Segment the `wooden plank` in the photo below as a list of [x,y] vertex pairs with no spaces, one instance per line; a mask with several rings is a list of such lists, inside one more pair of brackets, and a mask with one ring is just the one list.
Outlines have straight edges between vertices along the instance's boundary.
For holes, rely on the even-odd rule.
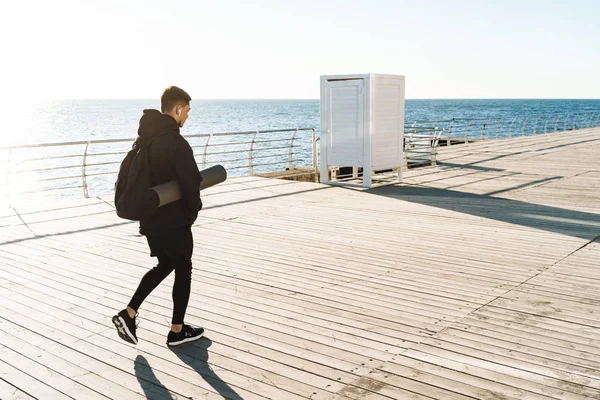
[[[0,319],[0,337],[3,345],[22,356],[47,366],[51,366],[52,370],[109,398],[141,399],[143,397],[134,392],[105,378],[111,375],[108,371],[112,368],[105,364],[99,363],[91,370],[103,371],[102,375],[93,373],[81,366],[83,358],[81,354],[59,343],[49,340],[34,332],[20,327],[5,319]],[[95,363],[96,359],[90,358],[85,364],[89,365]],[[10,362],[13,358],[8,358],[4,360]],[[76,399],[80,392],[75,392]]]
[[[97,308],[93,305],[89,305],[86,309],[85,314],[91,316],[95,315],[94,314],[94,310]],[[158,335],[158,340],[162,342],[163,339],[164,341],[164,332],[159,334]],[[48,304],[52,301],[52,297],[47,297]],[[112,328],[111,331],[109,335],[111,337],[115,336],[112,331]],[[21,301],[32,302],[28,299],[22,299]],[[40,292],[36,295],[46,297],[41,294],[41,292]],[[56,315],[58,311],[55,311],[51,313],[55,315]],[[109,346],[113,346],[115,345],[110,345],[106,348],[108,349],[112,348]],[[278,370],[281,370],[282,366],[278,366]],[[88,324],[87,319],[82,321]],[[97,336],[96,338],[96,342],[98,340]],[[235,357],[239,359],[239,356]],[[67,314],[65,314],[67,317],[68,318]],[[157,339],[156,336],[155,339]]]
[[[71,267],[68,263],[63,262],[53,267],[49,277],[51,279],[56,279],[66,273],[67,279],[77,278],[78,286],[85,281],[93,282],[94,278],[97,279],[101,277],[108,271],[108,266],[99,274],[95,268],[86,273],[86,266],[75,265]],[[207,290],[210,291],[214,288],[222,288],[225,282],[217,280],[212,285],[213,281],[203,277],[202,281],[209,285],[205,288],[193,289],[193,292],[204,296]],[[125,277],[117,271],[113,278],[106,276],[102,281],[97,284],[100,289],[100,293],[105,293],[105,289],[106,285],[112,285],[111,279],[116,279],[120,277],[121,281]],[[382,320],[379,324],[390,328],[397,317],[390,314],[379,314]],[[230,296],[244,296],[238,288],[239,284],[230,285],[230,289],[225,291],[224,294]],[[338,304],[330,304],[334,315],[341,314],[342,310],[348,308],[347,302]],[[357,308],[355,311],[364,318],[366,317],[378,321],[368,316],[372,313],[372,309]],[[297,301],[298,296],[294,293],[278,292],[276,291],[272,293],[283,294],[291,302]],[[423,322],[419,322],[418,326],[422,326],[422,329],[433,329],[438,330],[431,324],[423,325]],[[168,289],[164,290],[159,287],[158,291],[164,293],[164,298],[168,299],[170,294]],[[140,277],[132,277],[130,281],[133,289],[137,283]],[[255,285],[254,293],[259,293],[265,295],[263,288]],[[405,324],[409,321],[403,320],[400,331],[405,331],[408,329]],[[417,334],[422,331],[413,329],[409,331]],[[348,318],[356,317],[355,313],[349,313]],[[373,330],[374,326],[366,327],[366,329]],[[87,275],[92,280],[84,279]],[[93,286],[87,289],[94,291]],[[316,301],[312,296],[309,300]],[[250,284],[247,288],[254,288]],[[29,261],[29,265],[32,266],[32,261]],[[14,274],[10,279],[15,279]],[[26,278],[25,282],[30,282]],[[328,314],[327,319],[331,319]],[[65,271],[63,274],[59,271]],[[322,302],[326,302],[325,298]],[[266,296],[270,298],[273,296]]]
[[543,316],[502,308],[497,308],[491,304],[476,311],[472,316],[484,320],[492,320],[498,323],[506,322],[513,323],[525,326],[532,326],[567,335],[571,339],[584,343],[588,340],[597,338],[600,331],[598,328],[586,326],[574,323],[568,323],[562,320],[554,318],[550,316]]
[[405,356],[396,356],[393,361],[385,364],[380,370],[400,376],[422,385],[422,391],[426,394],[432,389],[438,388],[444,390],[457,392],[475,399],[500,398],[531,400],[548,400],[548,396],[542,395],[491,380],[476,376],[467,372],[434,363]]
[[[215,393],[215,389],[220,390],[227,396],[237,398],[236,393],[244,399],[258,399],[262,397],[237,387],[232,388],[228,385],[218,384],[219,380],[215,383],[216,387],[212,386],[196,371],[191,367],[178,369],[171,362],[162,360],[164,356],[159,358],[146,351],[142,353],[147,361],[141,361],[137,358],[138,352],[132,347],[117,339],[109,339],[99,335],[91,336],[92,340],[87,340],[88,332],[81,332],[82,337],[78,340],[71,339],[72,333],[55,329],[50,332],[44,332],[43,335],[48,337],[55,341],[62,341],[75,350],[83,354],[93,354],[95,358],[109,365],[115,366],[120,370],[128,371],[130,375],[123,383],[130,387],[134,386],[133,382],[140,380],[152,382],[160,382],[167,388],[171,388],[175,393],[188,397],[200,394],[210,399],[223,398]],[[36,310],[28,308],[26,313],[36,319],[23,316],[19,318],[19,322],[30,329],[39,329],[39,316]],[[7,314],[18,318],[18,314],[13,309],[1,308],[3,315]],[[109,375],[110,379],[124,379],[122,376]],[[294,399],[301,398],[289,393],[289,398]],[[218,368],[216,372],[218,377],[223,374]],[[163,349],[171,354],[171,358],[176,357],[167,349]],[[22,302],[16,309],[23,309]],[[145,364],[152,365],[151,370],[147,368]],[[103,374],[104,369],[95,373]],[[89,321],[83,325],[91,325]],[[254,385],[248,385],[251,389]],[[81,318],[82,322],[87,321]]]
[[[289,319],[279,318],[273,315],[246,308],[248,312],[233,312],[237,319],[267,329],[273,329],[282,334],[315,342],[319,342],[335,348],[378,359],[386,359],[391,352],[395,351],[396,346],[374,341],[369,341],[361,336],[356,336],[329,328],[323,328],[306,324],[300,328]],[[101,297],[91,297],[87,291],[71,286],[61,284],[53,280],[39,277],[34,274],[27,273],[19,269],[13,269],[12,273],[22,276],[29,276],[31,280],[28,288],[37,289],[39,293],[47,293],[56,288],[55,295],[57,299],[64,299],[73,305],[89,308],[92,302],[105,303],[106,299]],[[202,301],[202,308],[213,315],[227,311],[226,315],[232,311],[240,309],[224,302],[220,304],[213,304]],[[136,286],[132,286],[128,291],[132,294]],[[9,274],[3,274],[5,279],[10,280]],[[129,299],[124,297],[122,304]],[[197,301],[192,301],[191,306],[195,305]],[[170,304],[168,300],[163,303]],[[75,297],[76,292],[80,295]]]
[[5,380],[9,381],[15,386],[24,390],[36,397],[53,399],[72,398],[75,396],[82,399],[106,399],[107,397],[84,386],[55,371],[49,366],[44,365],[34,360],[24,357],[20,354],[0,343],[0,372]]
[[482,351],[486,353],[483,358],[492,361],[496,355],[514,359],[528,363],[533,363],[543,369],[551,368],[550,373],[565,380],[570,376],[579,383],[596,388],[600,387],[600,371],[597,364],[585,359],[572,357],[556,351],[548,351],[528,346],[519,345],[508,341],[497,339],[490,335],[486,336],[459,329],[447,328],[441,335],[436,335],[435,339],[425,339],[424,343],[451,348],[455,345],[473,348],[477,351]]
[[405,353],[407,357],[436,364],[453,370],[468,373],[479,378],[489,380],[544,396],[549,396],[559,399],[587,399],[600,396],[600,391],[582,385],[572,384],[567,381],[547,377],[516,368],[512,368],[483,359],[440,349],[431,350],[425,345],[420,345],[416,348],[410,350]]
[[[12,385],[8,382],[4,380],[0,376],[0,399],[9,400],[35,400],[35,398],[24,392]],[[2,365],[0,365],[0,369],[3,369]],[[6,375],[6,372],[1,373]]]
[[[206,258],[206,253],[203,253],[203,258],[202,256],[203,262]],[[407,272],[405,271],[403,271],[402,276],[404,279],[404,275],[405,276]],[[387,279],[393,279],[393,277],[388,276]]]
[[583,358],[595,362],[600,360],[597,348],[589,344],[588,340],[556,331],[548,330],[520,323],[503,323],[498,321],[490,320],[485,317],[478,319],[476,315],[460,322],[456,326],[467,330],[471,332],[493,336],[507,340],[516,343],[532,345],[532,347],[548,350],[559,350],[565,354]]
[[463,395],[452,390],[445,389],[426,384],[385,371],[377,369],[370,372],[353,383],[353,386],[349,386],[337,393],[358,400],[376,398],[366,388],[377,391],[377,394],[387,395],[392,399],[405,399],[424,400],[428,399],[451,400],[463,400],[472,399],[472,397]]
[[[117,218],[108,198],[74,202],[70,207],[41,205],[0,215],[0,322],[0,336],[15,362],[37,362],[40,380],[43,368],[55,369],[63,380],[54,382],[57,389],[73,390],[72,382],[115,397],[176,395],[215,398],[228,387],[244,398],[352,399],[575,398],[598,396],[599,367],[597,306],[599,244],[589,242],[600,234],[598,164],[600,129],[455,146],[439,150],[440,166],[407,171],[405,180],[431,189],[451,187],[449,194],[425,199],[398,188],[363,191],[254,178],[232,180],[203,195],[206,205],[194,229],[197,244],[193,291],[187,318],[206,327],[213,342],[210,348],[212,372],[232,386],[220,386],[214,375],[201,378],[203,352],[179,357],[163,347],[171,309],[170,276],[143,305],[142,344],[131,347],[116,339],[109,316],[126,303],[144,273],[152,264],[144,238],[137,236],[137,226]],[[6,362],[4,366],[19,383],[31,380]],[[0,379],[0,390],[25,391],[11,382]],[[68,333],[64,324],[75,324],[80,328]],[[106,374],[96,374],[109,364]]]
[[[72,398],[45,384],[39,380],[11,365],[7,363],[0,357],[0,373],[2,377],[2,380],[7,382],[12,386],[19,388],[23,388],[24,393],[34,398],[41,398],[53,400],[71,399]],[[0,350],[3,356],[7,356],[9,351],[5,347],[0,345]],[[20,360],[20,364],[29,364],[35,367],[35,363],[28,363],[24,360]]]
[[542,316],[549,316],[567,322],[575,323],[587,326],[600,327],[600,323],[595,316],[593,307],[587,307],[582,304],[577,307],[577,311],[570,311],[566,302],[556,303],[558,302],[550,301],[551,297],[533,296],[522,292],[519,294],[512,294],[511,291],[510,296],[520,297],[513,299],[505,297],[496,299],[491,303],[496,307],[505,308]]

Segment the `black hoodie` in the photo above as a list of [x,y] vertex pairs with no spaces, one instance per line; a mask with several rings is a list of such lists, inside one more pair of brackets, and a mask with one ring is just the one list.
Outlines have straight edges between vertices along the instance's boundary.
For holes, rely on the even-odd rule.
[[144,110],[138,131],[138,135],[141,139],[146,140],[159,135],[150,145],[148,151],[153,186],[174,180],[178,181],[181,191],[182,199],[159,208],[156,214],[140,221],[140,233],[147,236],[167,233],[173,230],[187,225],[191,226],[196,219],[202,205],[199,188],[202,178],[194,158],[193,151],[190,145],[180,134],[178,123],[170,116],[162,113],[157,110]]

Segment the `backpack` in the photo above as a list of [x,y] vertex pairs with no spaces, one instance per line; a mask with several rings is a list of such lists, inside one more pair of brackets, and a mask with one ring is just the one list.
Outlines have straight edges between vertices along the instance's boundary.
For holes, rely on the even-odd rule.
[[163,135],[157,135],[148,140],[145,140],[139,137],[134,143],[131,150],[126,155],[120,166],[118,176],[115,185],[115,196],[114,201],[117,215],[121,218],[135,221],[139,221],[154,214],[156,210],[148,199],[148,195],[153,185],[151,176],[150,163],[148,152],[149,145],[157,138]]

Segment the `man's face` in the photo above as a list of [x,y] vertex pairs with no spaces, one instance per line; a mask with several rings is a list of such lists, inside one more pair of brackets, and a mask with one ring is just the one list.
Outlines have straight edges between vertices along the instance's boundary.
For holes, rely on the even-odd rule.
[[184,125],[189,116],[189,112],[191,108],[189,104],[188,105],[182,106],[177,106],[178,122],[181,129]]

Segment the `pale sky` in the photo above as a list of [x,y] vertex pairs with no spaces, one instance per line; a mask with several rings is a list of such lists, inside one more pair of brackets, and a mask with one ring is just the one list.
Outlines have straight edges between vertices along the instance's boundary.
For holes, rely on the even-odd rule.
[[15,1],[1,0],[0,21],[1,60],[0,75],[4,98],[158,98],[164,86],[177,85],[188,91],[193,98],[313,98],[319,98],[319,76],[326,74],[381,73],[406,75],[406,98],[600,98],[600,1],[568,0],[475,1],[463,0],[319,0],[263,0],[243,1],[221,0],[130,0],[126,1],[44,0]]

